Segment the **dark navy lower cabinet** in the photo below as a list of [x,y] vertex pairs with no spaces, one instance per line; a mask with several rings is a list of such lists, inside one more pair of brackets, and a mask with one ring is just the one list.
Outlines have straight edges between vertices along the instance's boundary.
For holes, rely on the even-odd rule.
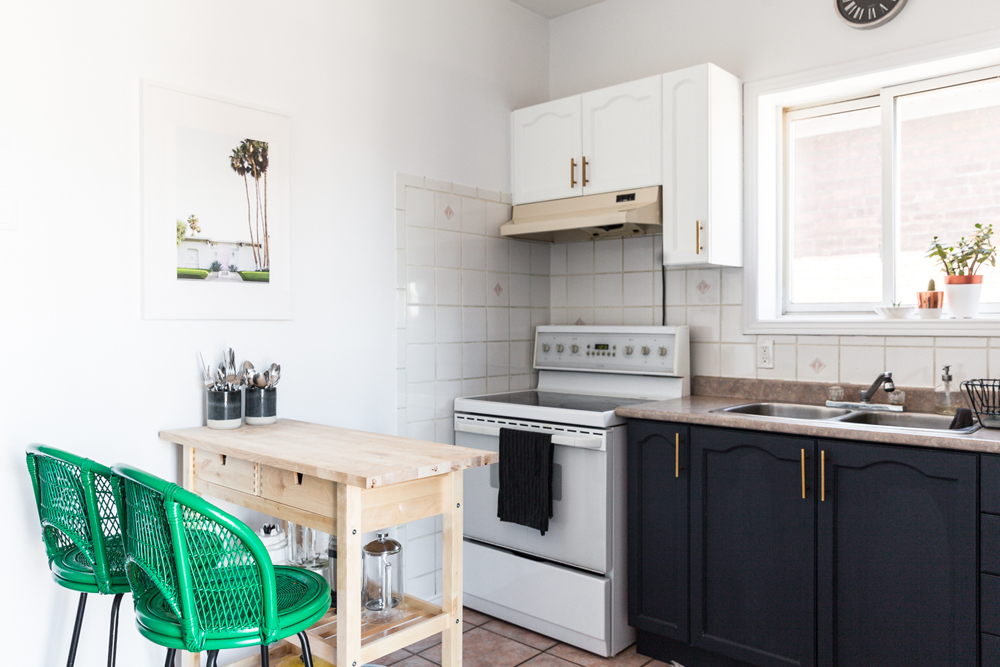
[[[979,583],[979,455],[973,453],[817,440],[802,437],[644,421],[629,421],[629,546],[630,622],[637,628],[639,653],[690,667],[895,667],[929,665],[1000,667],[1000,621],[987,622],[984,614],[995,604],[1000,619],[1000,576],[981,575],[998,589]],[[983,572],[1000,569],[1000,543],[994,552],[982,544]],[[983,535],[1000,531],[1000,516],[982,515]],[[988,492],[984,464],[983,495]],[[984,623],[978,623],[981,602]]]

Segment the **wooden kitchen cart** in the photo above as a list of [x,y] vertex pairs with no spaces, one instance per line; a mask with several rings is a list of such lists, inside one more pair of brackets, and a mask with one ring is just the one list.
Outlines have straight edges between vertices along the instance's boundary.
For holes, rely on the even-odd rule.
[[[183,484],[184,488],[337,536],[337,607],[307,631],[314,655],[342,667],[358,667],[441,631],[442,635],[442,667],[459,667],[462,663],[462,609],[463,469],[497,463],[497,453],[290,420],[279,420],[275,425],[245,426],[232,430],[213,430],[203,427],[160,432],[160,439],[183,446]],[[379,625],[361,622],[362,534],[439,514],[443,516],[443,591],[441,607],[406,595],[404,616],[396,623]],[[182,653],[184,667],[197,667],[199,654]]]

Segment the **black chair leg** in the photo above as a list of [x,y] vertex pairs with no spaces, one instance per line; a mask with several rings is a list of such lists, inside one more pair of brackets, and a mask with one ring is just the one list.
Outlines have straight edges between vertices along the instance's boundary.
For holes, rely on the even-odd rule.
[[218,658],[219,650],[210,650],[207,654],[207,662],[206,667],[216,667]]
[[115,595],[112,606],[109,639],[108,667],[115,667],[116,661],[116,653],[118,633],[119,617],[119,613],[120,605],[122,600],[123,594],[120,593]]
[[260,654],[261,656],[260,661],[261,667],[270,667],[269,662],[269,646],[263,643],[260,647]]
[[87,597],[87,593],[81,593],[79,600],[72,638],[67,663],[67,667],[73,667],[75,661],[78,645],[85,609]]
[[308,637],[304,631],[297,633],[302,650],[301,658],[305,667],[313,667],[313,663],[311,653]]
[[174,667],[176,651],[178,649],[170,648],[167,653],[166,659],[163,667]]

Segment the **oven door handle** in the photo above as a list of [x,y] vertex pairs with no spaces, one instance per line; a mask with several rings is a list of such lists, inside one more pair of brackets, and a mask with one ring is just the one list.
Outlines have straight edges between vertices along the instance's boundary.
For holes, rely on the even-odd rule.
[[[603,448],[602,439],[597,437],[587,438],[586,437],[580,438],[552,434],[552,442],[554,445],[574,447],[578,448],[599,450]],[[500,433],[500,427],[488,426],[459,421],[455,425],[455,431],[494,437],[499,437]]]

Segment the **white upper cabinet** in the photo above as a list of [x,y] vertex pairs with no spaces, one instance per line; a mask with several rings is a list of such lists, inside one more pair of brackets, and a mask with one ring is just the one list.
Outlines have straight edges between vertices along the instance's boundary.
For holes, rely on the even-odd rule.
[[741,84],[736,77],[710,63],[663,75],[662,80],[663,101],[662,178],[664,264],[675,265],[742,266],[742,123]]
[[661,141],[662,124],[661,113],[662,96],[661,75],[582,94],[582,124],[583,128],[581,177],[584,194],[596,194],[620,190],[660,185],[662,164]]
[[565,198],[582,194],[581,131],[581,112],[580,97],[576,96],[518,110],[512,113],[512,178],[514,203],[519,204]]

